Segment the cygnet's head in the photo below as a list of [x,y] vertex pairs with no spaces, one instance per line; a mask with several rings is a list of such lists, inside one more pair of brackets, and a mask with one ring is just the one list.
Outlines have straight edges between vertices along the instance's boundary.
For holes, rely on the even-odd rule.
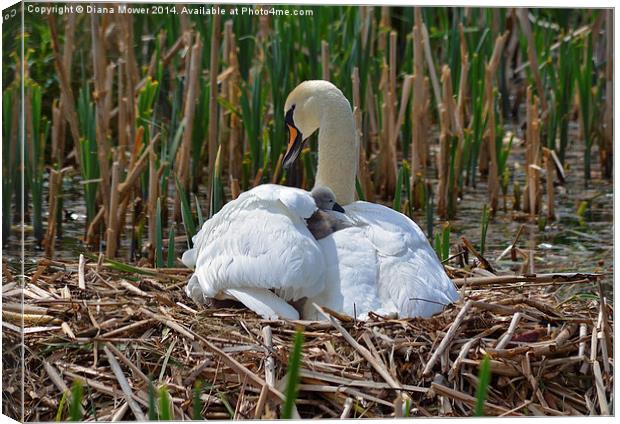
[[302,81],[289,95],[284,106],[285,120],[288,133],[288,146],[283,161],[284,168],[288,168],[295,161],[302,149],[304,140],[311,136],[320,126],[322,117],[329,106],[337,105],[351,109],[348,101],[341,91],[332,82],[321,80]]
[[319,186],[314,188],[311,192],[313,198],[318,209],[326,211],[332,210],[344,213],[345,211],[341,205],[337,204],[335,195],[330,188],[326,187]]

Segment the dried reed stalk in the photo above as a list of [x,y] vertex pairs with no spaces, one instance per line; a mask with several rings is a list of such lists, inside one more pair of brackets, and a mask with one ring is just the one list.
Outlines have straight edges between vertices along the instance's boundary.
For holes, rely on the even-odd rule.
[[526,135],[526,152],[525,156],[526,164],[526,173],[527,179],[523,194],[523,211],[530,213],[531,218],[540,211],[541,192],[539,184],[539,175],[541,163],[540,156],[541,147],[540,144],[540,120],[538,116],[538,96],[533,96],[531,87],[528,87],[527,94],[527,101],[526,118],[527,122]]
[[606,61],[605,75],[605,103],[603,121],[603,129],[600,146],[599,153],[603,177],[607,178],[611,178],[613,174],[613,117],[614,91],[613,80],[614,58],[614,42],[613,38],[614,30],[613,10],[604,11],[605,15],[606,54],[605,63]]
[[[209,75],[210,81],[209,110],[208,150],[208,163],[209,175],[207,187],[211,187],[215,169],[215,163],[219,144],[217,137],[218,133],[217,122],[217,101],[218,91],[217,78],[219,66],[219,53],[221,34],[220,22],[221,18],[219,14],[212,16],[212,27],[211,42]],[[210,208],[211,202],[209,202],[209,214],[211,213]]]
[[543,150],[545,161],[546,181],[547,203],[547,217],[550,221],[555,219],[554,198],[554,185],[555,167],[553,159],[550,150],[544,147]]
[[441,91],[438,78],[433,59],[433,54],[431,49],[430,40],[427,28],[424,22],[422,22],[422,31],[424,46],[424,51],[426,59],[428,69],[431,80],[436,102],[437,105],[441,104]]
[[112,175],[109,213],[106,244],[106,255],[109,259],[115,257],[117,249],[117,244],[119,236],[118,228],[119,196],[119,190],[120,174],[121,170],[119,162],[115,161],[112,166]]
[[[190,165],[191,141],[195,117],[196,100],[198,93],[198,84],[200,76],[202,45],[200,37],[197,33],[191,52],[187,93],[184,105],[184,111],[183,115],[186,122],[181,143],[181,152],[177,163],[179,180],[185,189],[189,189],[190,183]],[[217,127],[217,114],[209,117],[214,120],[209,124]],[[217,86],[217,80],[212,87]]]
[[413,30],[414,71],[413,80],[413,92],[412,119],[413,127],[412,132],[411,155],[411,167],[412,173],[411,190],[413,194],[413,207],[417,209],[422,207],[421,200],[421,196],[417,195],[422,189],[423,179],[422,177],[427,164],[426,149],[426,128],[424,125],[424,118],[425,94],[423,67],[423,43],[421,11],[419,7],[415,7],[415,24]]
[[109,157],[110,149],[107,134],[106,122],[107,120],[105,107],[106,75],[106,54],[104,45],[103,34],[104,29],[100,23],[98,15],[93,13],[91,16],[91,31],[92,53],[94,80],[94,89],[93,98],[95,105],[95,118],[98,162],[101,181],[99,185],[104,211],[103,219],[105,224],[109,226],[109,205],[107,201],[110,197],[110,182]]
[[363,142],[363,117],[361,109],[359,69],[358,67],[354,67],[352,74],[353,107],[353,111],[355,120],[356,135],[359,141],[359,151],[358,176],[367,200],[374,203],[375,197],[375,191],[368,167],[366,152],[366,148]]
[[442,101],[439,105],[440,117],[440,149],[438,159],[438,176],[439,180],[437,194],[438,198],[437,207],[438,215],[443,219],[448,219],[449,191],[449,186],[448,182],[450,175],[449,163],[450,145],[450,138],[452,135],[452,127],[451,123],[453,115],[452,104],[453,106],[451,75],[449,67],[444,65],[441,79],[443,90],[443,94]]
[[488,177],[488,188],[489,202],[492,215],[496,212],[498,203],[499,189],[499,181],[496,144],[495,121],[495,99],[493,85],[495,74],[499,65],[500,57],[508,34],[507,32],[496,39],[494,49],[490,60],[485,67],[485,98],[487,122],[486,137],[486,141],[490,158],[490,167]]
[[[58,36],[55,24],[55,19],[52,15],[48,15],[48,21],[51,33],[52,45],[55,59],[54,64],[57,71],[60,85],[61,95],[67,100],[63,105],[65,109],[63,114],[69,126],[75,145],[79,146],[80,137],[78,119],[77,113],[75,109],[75,103],[67,68],[65,70],[65,62],[60,52]],[[79,148],[76,155],[76,163],[80,164]]]
[[[75,44],[74,40],[76,16],[75,14],[67,14],[64,30],[64,48],[62,58],[64,70],[65,70],[68,84],[71,85],[71,79],[72,61]],[[57,164],[62,167],[64,161],[65,155],[66,130],[65,121],[58,121],[58,131],[56,147],[53,151],[52,157],[56,160]],[[62,117],[66,112],[67,114],[65,105],[68,101],[65,93],[61,90],[60,101],[58,107]]]
[[49,181],[48,215],[47,230],[44,240],[45,254],[47,258],[53,258],[54,252],[54,243],[56,232],[56,223],[58,200],[58,195],[62,180],[62,172],[50,168]]
[[[230,129],[228,143],[228,165],[229,179],[241,179],[242,147],[240,142],[241,138],[241,128],[239,116],[231,113],[229,125]],[[228,102],[234,107],[238,109],[239,107],[240,89],[240,78],[236,41],[236,36],[232,29],[232,25],[227,24],[225,33],[228,40],[229,50],[228,65],[233,69],[228,88],[228,92],[224,93],[227,97]]]
[[156,234],[157,226],[156,228],[157,216],[157,202],[158,196],[159,180],[157,175],[156,156],[154,149],[151,149],[148,156],[149,162],[148,193],[148,239],[150,247],[149,248],[149,259],[154,263],[156,244]]
[[[395,132],[396,118],[396,59],[397,33],[391,30],[389,46],[388,62],[383,64],[381,83],[383,87],[383,103],[382,107],[383,123],[380,156],[381,169],[378,175],[378,183],[381,191],[388,195],[392,195],[395,191],[397,171],[396,146],[396,136]],[[386,32],[381,35],[386,38]]]

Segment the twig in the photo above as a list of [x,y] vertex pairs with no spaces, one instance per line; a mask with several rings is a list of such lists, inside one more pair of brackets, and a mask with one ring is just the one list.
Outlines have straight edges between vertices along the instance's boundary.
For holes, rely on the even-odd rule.
[[422,373],[422,374],[427,376],[431,374],[432,369],[435,364],[437,360],[443,353],[457,333],[461,324],[472,305],[472,301],[468,300],[462,308],[455,319],[447,333],[427,363]]
[[341,332],[346,341],[352,346],[368,361],[390,386],[396,389],[402,389],[401,385],[395,381],[389,373],[372,355],[367,349],[362,346],[348,333],[344,327],[330,315],[326,313],[323,309],[314,302],[313,305],[322,315],[326,317],[337,330]]
[[133,399],[133,393],[125,376],[116,359],[105,345],[103,349],[106,354],[110,365],[125,396],[125,399],[135,416],[136,420],[141,421],[146,421],[146,418],[141,409]]

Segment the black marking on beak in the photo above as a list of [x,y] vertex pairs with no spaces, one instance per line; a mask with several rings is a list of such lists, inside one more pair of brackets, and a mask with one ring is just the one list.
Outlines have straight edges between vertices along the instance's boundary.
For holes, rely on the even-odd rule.
[[336,202],[334,202],[334,206],[333,206],[332,210],[343,213],[345,213],[345,211],[343,207]]
[[295,108],[294,104],[287,112],[285,116],[285,120],[288,136],[288,145],[287,150],[283,159],[283,165],[285,169],[288,169],[295,161],[298,157],[303,147],[303,137],[300,131],[295,125],[293,118],[293,113]]

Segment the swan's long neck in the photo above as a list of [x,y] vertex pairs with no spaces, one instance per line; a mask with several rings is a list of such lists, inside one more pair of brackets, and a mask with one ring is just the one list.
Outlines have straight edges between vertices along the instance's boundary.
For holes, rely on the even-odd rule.
[[358,141],[356,136],[354,119],[350,105],[345,97],[340,94],[340,96],[332,96],[323,111],[320,126],[318,138],[318,169],[315,186],[326,186],[332,189],[336,197],[337,202],[344,205],[351,203],[355,200],[355,183],[358,161]]

